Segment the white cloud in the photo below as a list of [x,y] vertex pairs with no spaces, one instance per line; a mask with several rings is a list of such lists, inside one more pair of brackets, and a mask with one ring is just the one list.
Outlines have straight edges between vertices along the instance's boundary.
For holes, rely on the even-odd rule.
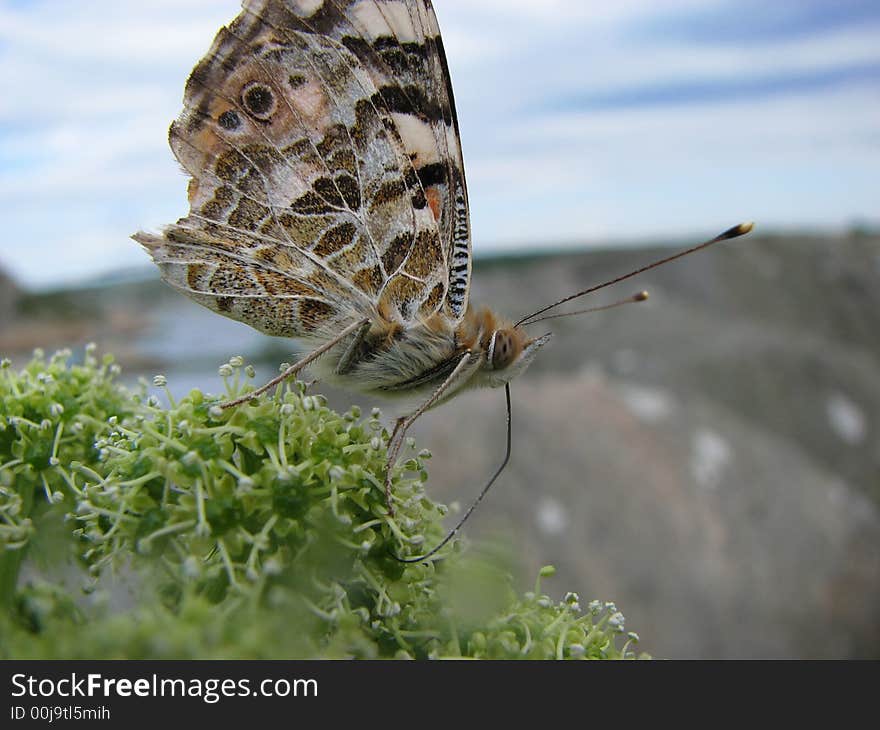
[[167,65],[206,51],[216,29],[239,13],[239,4],[234,0],[152,0],[148,3],[119,3],[108,0],[79,0],[75,2],[41,1],[14,9],[0,9],[0,38],[20,51],[40,53],[52,48],[51,58],[72,61],[92,60],[102,64],[122,63],[126,65]]
[[[655,0],[618,0],[614,3],[598,0],[443,0],[435,3],[436,12],[441,23],[452,18],[465,19],[490,18],[500,26],[513,23],[520,28],[523,21],[532,23],[536,22],[557,27],[570,27],[574,22],[580,26],[606,26],[613,23],[619,24],[635,18],[658,13],[658,5]],[[722,5],[722,0],[664,0],[662,7],[663,13],[678,12],[697,7],[704,9],[711,5]]]
[[[558,73],[550,74],[550,86],[554,91],[575,94],[579,90],[593,93],[612,92],[631,86],[642,88],[671,83],[732,82],[803,75],[855,66],[880,63],[880,45],[876,28],[864,27],[842,29],[816,36],[749,43],[747,48],[737,45],[730,45],[653,43],[638,49],[618,41],[597,39],[601,45],[587,44],[581,50],[571,47],[567,63],[557,65]],[[581,58],[582,64],[571,62]],[[548,70],[546,61],[541,68]]]
[[654,110],[613,110],[597,113],[547,115],[527,122],[514,121],[496,133],[501,140],[490,149],[476,150],[468,162],[471,196],[480,203],[473,206],[475,239],[481,247],[494,242],[524,245],[555,239],[582,240],[624,239],[663,232],[673,235],[713,234],[716,228],[739,222],[739,218],[757,220],[763,229],[790,226],[842,226],[875,209],[875,188],[870,182],[880,162],[880,100],[867,89],[841,90],[778,99],[770,98],[744,103],[676,107]]

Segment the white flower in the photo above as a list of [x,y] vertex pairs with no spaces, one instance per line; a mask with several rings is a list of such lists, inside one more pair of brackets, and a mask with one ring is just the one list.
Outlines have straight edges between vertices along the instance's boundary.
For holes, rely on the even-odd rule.
[[201,567],[199,559],[193,555],[189,555],[184,561],[181,566],[182,573],[188,578],[198,578],[201,572]]
[[283,567],[280,561],[274,558],[270,558],[266,560],[263,566],[263,570],[266,575],[277,575],[281,573]]
[[165,387],[167,384],[167,380],[166,375],[158,374],[153,377],[153,382],[154,386],[159,387]]

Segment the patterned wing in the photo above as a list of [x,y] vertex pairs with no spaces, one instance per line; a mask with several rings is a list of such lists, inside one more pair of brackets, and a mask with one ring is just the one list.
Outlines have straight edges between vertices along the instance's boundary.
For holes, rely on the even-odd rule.
[[438,23],[430,0],[290,0],[278,3],[273,0],[244,0],[246,8],[280,26],[288,25],[303,31],[325,34],[353,52],[363,65],[378,91],[373,100],[386,119],[390,119],[405,148],[439,228],[447,274],[447,287],[444,310],[448,317],[458,320],[467,308],[471,267],[469,212],[458,125],[450,77]]
[[217,36],[209,54],[195,68],[186,86],[184,114],[170,127],[170,142],[175,155],[192,178],[189,189],[190,214],[158,236],[138,234],[169,282],[203,304],[273,335],[326,338],[354,318],[365,316],[404,324],[442,310],[456,320],[465,309],[470,262],[466,196],[448,77],[432,9],[422,1],[246,0],[244,12]]

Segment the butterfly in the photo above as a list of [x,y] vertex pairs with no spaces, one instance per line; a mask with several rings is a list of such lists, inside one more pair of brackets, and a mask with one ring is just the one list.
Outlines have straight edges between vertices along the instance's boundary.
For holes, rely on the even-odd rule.
[[351,391],[403,401],[403,410],[389,441],[385,488],[389,514],[394,514],[390,475],[409,428],[421,414],[469,388],[506,386],[508,403],[508,452],[510,456],[509,382],[526,370],[551,335],[531,336],[524,328],[539,314],[581,294],[571,296],[515,323],[469,301],[472,261],[468,199],[455,103],[442,39],[431,0],[244,0],[242,14],[218,33],[208,54],[195,66],[186,84],[183,113],[170,127],[170,147],[189,177],[189,214],[157,235],[141,232],[132,237],[148,250],[166,282],[204,306],[270,335],[294,338],[305,344],[308,354],[267,385],[223,406],[234,406],[309,367],[319,380]]

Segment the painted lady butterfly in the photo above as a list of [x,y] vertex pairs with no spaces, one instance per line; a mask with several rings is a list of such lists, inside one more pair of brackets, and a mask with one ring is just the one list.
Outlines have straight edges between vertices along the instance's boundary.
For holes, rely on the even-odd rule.
[[[133,237],[148,250],[168,283],[203,305],[271,335],[300,339],[311,353],[249,398],[309,365],[321,380],[350,390],[386,397],[407,397],[408,415],[398,420],[388,448],[388,467],[398,457],[407,429],[420,414],[468,387],[505,385],[527,368],[550,336],[530,337],[523,328],[530,316],[515,325],[486,309],[469,306],[471,254],[469,213],[457,119],[442,39],[430,0],[244,0],[242,13],[218,34],[207,56],[194,69],[186,85],[184,112],[169,130],[172,150],[189,175],[190,214],[157,235],[138,233]],[[385,494],[392,513],[389,475]]]

